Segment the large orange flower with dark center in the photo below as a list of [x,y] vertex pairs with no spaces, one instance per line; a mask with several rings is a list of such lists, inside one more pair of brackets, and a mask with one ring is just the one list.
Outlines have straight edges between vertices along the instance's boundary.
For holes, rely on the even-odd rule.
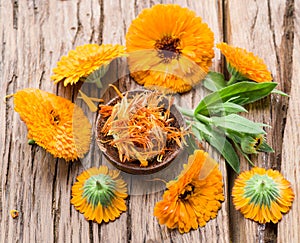
[[207,221],[216,217],[222,201],[224,201],[222,175],[218,168],[217,163],[205,152],[201,150],[195,150],[194,154],[189,157],[188,164],[184,165],[184,169],[176,180],[170,181],[167,185],[167,189],[164,193],[163,200],[156,204],[154,210],[154,214],[158,219],[160,224],[164,224],[170,229],[178,228],[181,233],[189,232],[192,229],[196,229],[199,227],[205,226]]
[[131,75],[138,83],[143,85],[148,88],[159,88],[171,92],[184,92],[188,91],[196,84],[203,79],[212,63],[212,59],[214,56],[213,45],[214,47],[214,38],[213,33],[205,23],[203,23],[201,18],[196,16],[194,12],[186,8],[183,8],[178,5],[168,4],[161,4],[151,7],[153,8],[143,10],[139,15],[132,23],[128,30],[126,37],[126,47],[129,54],[128,61]]

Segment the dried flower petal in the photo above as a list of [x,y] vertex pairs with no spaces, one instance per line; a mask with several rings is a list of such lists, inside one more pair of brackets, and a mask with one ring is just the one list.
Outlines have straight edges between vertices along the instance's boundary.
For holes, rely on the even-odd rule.
[[[143,92],[132,97],[128,97],[128,93],[116,104],[112,107],[108,106],[100,106],[100,114],[107,119],[101,131],[106,136],[112,136],[113,138],[109,141],[111,146],[115,146],[118,150],[120,161],[124,162],[126,161],[139,160],[142,166],[148,166],[148,161],[158,155],[164,155],[167,141],[175,141],[179,147],[183,140],[184,133],[180,128],[171,126],[174,119],[169,117],[170,111],[161,104],[163,99],[167,100],[166,97],[157,92]],[[168,101],[169,105],[172,104],[170,98]]]

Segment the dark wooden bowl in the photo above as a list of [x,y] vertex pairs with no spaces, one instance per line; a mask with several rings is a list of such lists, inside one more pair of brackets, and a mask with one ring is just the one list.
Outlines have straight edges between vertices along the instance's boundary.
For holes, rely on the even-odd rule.
[[[112,136],[105,136],[105,134],[101,132],[103,126],[107,119],[98,114],[96,122],[96,140],[98,145],[100,149],[111,164],[117,168],[125,172],[132,174],[151,174],[159,171],[163,169],[169,165],[182,150],[176,143],[175,141],[167,141],[167,147],[168,149],[165,154],[162,161],[160,162],[157,161],[157,156],[148,161],[148,166],[144,167],[140,167],[140,162],[137,160],[122,162],[120,161],[118,152],[117,148],[110,145],[107,141],[112,139]],[[184,127],[185,123],[183,118],[181,114],[173,104],[170,110],[170,118],[174,118],[174,121],[171,125],[178,128]],[[120,99],[120,97],[115,97],[108,102],[107,105],[115,105]],[[146,91],[140,90],[134,90],[128,92],[128,97],[132,97],[133,95]],[[168,107],[168,101],[169,100],[165,99],[162,101],[165,107]],[[146,92],[151,92],[150,90]],[[123,93],[124,96],[126,93]]]

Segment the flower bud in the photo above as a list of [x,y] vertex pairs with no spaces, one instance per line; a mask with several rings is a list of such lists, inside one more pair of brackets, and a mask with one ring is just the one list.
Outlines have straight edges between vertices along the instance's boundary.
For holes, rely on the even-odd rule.
[[260,147],[264,141],[264,138],[262,134],[257,134],[259,135],[249,136],[248,135],[242,138],[241,143],[241,147],[242,151],[246,153],[247,154],[257,154],[259,150]]

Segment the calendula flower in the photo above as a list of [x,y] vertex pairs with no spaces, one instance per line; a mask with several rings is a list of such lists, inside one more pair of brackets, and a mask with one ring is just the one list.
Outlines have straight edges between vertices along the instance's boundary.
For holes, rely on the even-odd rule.
[[276,224],[282,217],[282,213],[286,213],[290,210],[294,198],[294,194],[290,182],[285,179],[280,173],[279,171],[255,167],[252,170],[241,173],[235,181],[232,192],[233,202],[237,210],[240,210],[245,217],[263,224],[271,221]]
[[205,152],[201,150],[195,150],[194,154],[189,157],[188,164],[184,166],[184,169],[178,177],[178,179],[171,181],[167,184],[167,189],[164,193],[163,200],[157,203],[154,209],[154,214],[158,219],[160,224],[164,224],[169,228],[179,228],[180,233],[189,232],[192,228],[195,229],[199,227],[205,226],[207,221],[216,217],[218,211],[221,206],[221,201],[224,201],[222,177],[221,173],[218,169],[216,162]]
[[211,65],[214,54],[213,48],[214,44],[214,37],[213,33],[205,23],[203,23],[201,18],[196,16],[194,12],[178,5],[168,4],[158,4],[149,9],[144,9],[131,24],[126,35],[126,46],[129,54],[128,61],[131,75],[138,83],[150,88],[161,88],[169,92],[184,92],[188,91],[204,77],[208,71]]
[[268,82],[272,81],[272,76],[266,65],[262,59],[252,53],[245,50],[241,48],[231,46],[225,43],[218,43],[217,46],[225,57],[228,65],[228,71],[233,75],[236,80],[252,80],[258,82]]
[[103,45],[93,44],[86,44],[81,46],[76,47],[76,49],[69,52],[67,56],[63,56],[57,63],[57,67],[53,68],[54,75],[50,78],[56,83],[64,80],[64,86],[75,84],[81,79],[79,78],[85,78],[93,72],[100,68],[100,67],[104,67],[110,63],[114,59],[121,56],[125,55],[125,47],[120,45],[102,44]]
[[19,215],[19,211],[14,209],[12,210],[10,210],[10,214],[13,219],[17,218]]
[[81,109],[70,101],[66,99],[38,89],[29,88],[21,90],[14,94],[14,110],[19,113],[22,120],[26,123],[28,130],[28,137],[32,142],[32,140],[38,145],[42,147],[56,157],[63,158],[68,161],[72,161],[83,157],[85,153],[89,150],[91,135],[91,125]]
[[119,176],[120,172],[116,170],[110,170],[105,166],[101,166],[98,168],[91,168],[85,171],[77,177],[77,180],[72,187],[72,197],[71,202],[79,212],[84,214],[84,217],[88,220],[92,220],[98,223],[112,221],[119,217],[122,211],[126,211],[126,203],[124,199],[127,197],[127,192],[126,183]]

